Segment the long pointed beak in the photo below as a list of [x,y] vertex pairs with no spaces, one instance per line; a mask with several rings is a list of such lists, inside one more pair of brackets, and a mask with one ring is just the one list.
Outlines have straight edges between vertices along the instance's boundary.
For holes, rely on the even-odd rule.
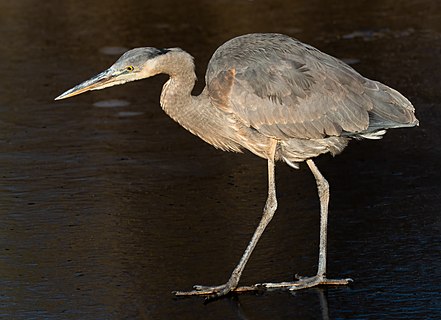
[[68,90],[54,99],[59,100],[67,98],[92,90],[98,90],[113,85],[112,83],[118,74],[116,74],[112,69],[108,69],[95,76]]

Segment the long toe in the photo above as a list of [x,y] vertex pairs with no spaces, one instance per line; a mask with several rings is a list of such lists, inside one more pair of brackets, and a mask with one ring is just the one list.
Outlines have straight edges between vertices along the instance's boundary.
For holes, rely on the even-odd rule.
[[193,286],[194,290],[188,291],[178,291],[172,292],[177,296],[207,296],[207,298],[214,298],[221,297],[227,294],[231,291],[235,289],[232,287],[227,283],[222,285],[216,286],[207,286],[197,285]]
[[330,285],[335,285],[333,286],[342,285],[347,285],[354,281],[350,278],[342,279],[327,279],[326,277],[318,275],[311,277],[301,277],[296,274],[296,281],[289,282],[273,283],[263,283],[258,285],[270,290],[285,289],[293,290],[291,291],[315,287],[315,286]]

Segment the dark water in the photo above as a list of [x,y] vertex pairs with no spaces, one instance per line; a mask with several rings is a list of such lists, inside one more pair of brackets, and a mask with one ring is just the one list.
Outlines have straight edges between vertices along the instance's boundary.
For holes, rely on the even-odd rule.
[[[0,6],[0,257],[0,319],[434,319],[441,319],[441,234],[440,159],[441,7],[438,1],[355,1],[351,2],[317,1],[107,1],[1,1]],[[196,92],[202,88],[205,66],[214,49],[232,36],[257,31],[273,31],[289,34],[347,61],[366,76],[385,82],[405,94],[415,105],[421,124],[420,128],[393,130],[381,141],[354,142],[337,158],[324,156],[316,162],[331,184],[328,272],[332,276],[354,277],[355,281],[352,287],[245,296],[203,305],[201,298],[175,299],[170,291],[188,289],[194,284],[219,284],[225,281],[241,255],[259,219],[266,195],[266,162],[251,155],[228,154],[213,149],[178,126],[163,113],[158,103],[163,76],[54,103],[53,97],[111,65],[124,49],[138,46],[181,47],[195,55],[199,80]],[[244,273],[242,283],[291,280],[295,273],[312,276],[317,266],[318,228],[318,202],[314,180],[305,165],[296,171],[282,164],[277,170],[279,211],[261,240]]]

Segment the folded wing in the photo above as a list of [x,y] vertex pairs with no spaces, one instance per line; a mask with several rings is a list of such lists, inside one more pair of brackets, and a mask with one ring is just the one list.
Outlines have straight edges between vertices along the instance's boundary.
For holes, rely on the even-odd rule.
[[245,36],[233,39],[222,46],[214,53],[207,70],[206,81],[210,96],[214,105],[226,112],[234,114],[240,121],[265,135],[279,139],[295,138],[316,139],[331,136],[351,135],[358,136],[368,135],[391,127],[413,126],[417,124],[413,107],[409,101],[397,91],[382,84],[365,78],[343,62],[289,37],[276,34],[263,34],[250,40]]

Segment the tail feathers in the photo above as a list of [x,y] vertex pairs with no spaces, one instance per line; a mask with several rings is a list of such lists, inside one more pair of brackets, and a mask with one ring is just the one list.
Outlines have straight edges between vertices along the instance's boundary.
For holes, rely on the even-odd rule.
[[384,134],[386,133],[386,130],[382,129],[384,130],[380,130],[372,132],[360,134],[358,136],[359,138],[363,138],[377,140],[382,139]]
[[407,117],[408,121],[400,121],[400,122],[390,119],[381,116],[375,113],[369,113],[369,125],[366,131],[370,132],[377,131],[383,129],[387,129],[405,127],[412,127],[418,125],[418,121],[412,113],[411,117]]
[[409,100],[397,91],[377,81],[367,81],[365,85],[365,89],[364,93],[369,97],[372,104],[368,110],[369,120],[368,128],[360,132],[342,134],[358,139],[381,139],[386,132],[386,129],[417,126],[419,122],[414,113],[415,109]]
[[370,132],[377,131],[381,129],[397,128],[402,127],[412,127],[418,125],[419,123],[414,113],[415,109],[409,100],[397,91],[378,82],[371,83],[372,87],[366,93],[375,101],[371,110],[369,110],[369,126],[366,131]]

